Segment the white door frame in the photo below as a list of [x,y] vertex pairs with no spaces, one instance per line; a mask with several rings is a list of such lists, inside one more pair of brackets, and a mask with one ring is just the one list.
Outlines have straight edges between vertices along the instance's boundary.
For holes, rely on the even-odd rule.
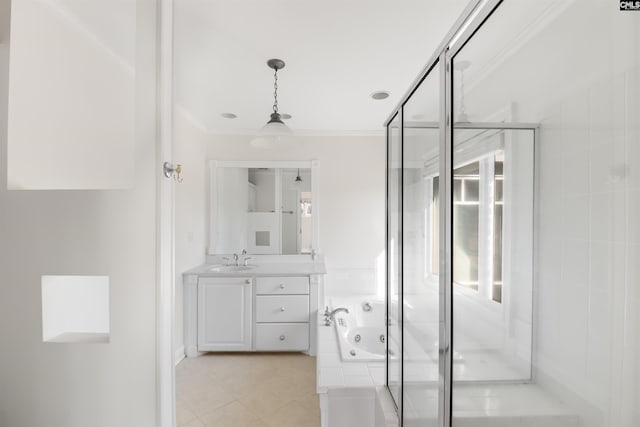
[[156,257],[157,282],[156,303],[156,383],[157,427],[174,427],[176,423],[175,398],[175,382],[173,341],[175,292],[174,287],[174,181],[163,176],[163,165],[165,161],[172,162],[173,102],[173,23],[174,9],[173,0],[157,0],[157,61],[157,99],[158,103],[157,124],[158,139],[157,146],[157,228]]

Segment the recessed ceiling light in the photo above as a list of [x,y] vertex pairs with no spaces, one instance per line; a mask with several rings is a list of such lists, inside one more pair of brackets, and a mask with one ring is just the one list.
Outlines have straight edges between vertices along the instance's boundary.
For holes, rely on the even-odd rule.
[[223,113],[220,115],[224,118],[230,119],[234,119],[237,118],[237,115],[233,113]]
[[389,92],[383,91],[378,91],[371,94],[371,98],[375,100],[383,100],[389,97]]
[[281,113],[281,118],[285,120],[291,119],[293,117],[290,114],[284,113],[282,115]]

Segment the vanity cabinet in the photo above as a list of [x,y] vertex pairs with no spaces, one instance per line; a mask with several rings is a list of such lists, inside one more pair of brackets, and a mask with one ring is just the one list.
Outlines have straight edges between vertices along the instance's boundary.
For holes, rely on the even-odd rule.
[[198,279],[198,307],[197,338],[199,351],[252,351],[252,331],[253,327],[252,316],[252,279],[248,277],[239,278],[231,277],[220,278],[202,277]]
[[260,351],[299,351],[308,350],[310,345],[309,334],[310,307],[309,292],[309,277],[256,277],[256,303],[255,350]]
[[326,270],[323,262],[268,264],[257,266],[246,272],[225,274],[212,273],[211,262],[186,272],[183,276],[184,330],[184,349],[177,349],[176,360],[183,354],[189,357],[196,357],[205,352],[240,351],[299,351],[315,356],[317,347],[318,308],[323,276]]

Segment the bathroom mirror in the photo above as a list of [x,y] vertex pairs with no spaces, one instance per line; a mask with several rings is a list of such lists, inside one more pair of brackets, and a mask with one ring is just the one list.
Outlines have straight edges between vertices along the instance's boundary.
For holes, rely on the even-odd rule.
[[221,254],[240,253],[245,249],[249,254],[272,255],[288,255],[311,254],[312,250],[317,247],[317,187],[314,192],[314,171],[318,162],[235,162],[211,161],[209,178],[210,196],[210,218],[209,254]]

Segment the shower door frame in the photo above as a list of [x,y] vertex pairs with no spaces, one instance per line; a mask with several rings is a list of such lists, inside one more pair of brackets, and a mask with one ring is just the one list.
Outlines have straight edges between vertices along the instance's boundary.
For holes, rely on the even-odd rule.
[[[452,422],[453,356],[452,346],[453,340],[453,279],[452,275],[453,253],[453,138],[454,128],[521,130],[531,130],[534,134],[534,162],[537,157],[539,132],[539,125],[535,123],[453,123],[453,58],[467,43],[501,4],[504,0],[471,0],[430,59],[385,121],[387,157],[386,206],[386,248],[389,243],[389,219],[388,215],[389,193],[389,181],[388,177],[390,133],[391,124],[395,118],[399,117],[399,132],[401,149],[404,153],[404,124],[403,110],[404,106],[421,84],[434,69],[439,69],[440,77],[439,110],[440,110],[439,123],[433,123],[428,127],[440,129],[439,167],[441,179],[439,180],[441,200],[440,206],[439,251],[440,268],[439,283],[439,334],[438,427],[450,427]],[[399,402],[392,400],[396,406],[400,427],[403,423],[404,349],[400,343],[401,352],[400,359],[401,366]],[[389,304],[390,257],[387,249],[386,265],[387,283],[387,311],[386,332],[388,338],[389,326]],[[400,252],[399,273],[400,282],[398,286],[400,304],[403,297],[403,267],[402,256]],[[402,218],[404,211],[402,193],[400,196],[399,232],[402,237]],[[401,341],[404,337],[403,310],[399,306],[400,317]],[[389,366],[386,362],[386,386],[388,390]],[[532,379],[535,375],[534,368],[535,364],[532,358]],[[537,191],[534,186],[534,198]]]
[[[444,179],[440,181],[440,190],[447,188],[451,190],[439,194],[444,196],[440,205],[440,214],[447,212],[446,221],[442,222],[439,231],[441,244],[439,249],[440,261],[440,297],[439,306],[440,322],[439,351],[439,392],[440,406],[447,404],[443,409],[442,421],[438,422],[440,426],[450,426],[450,398],[447,403],[447,393],[452,393],[452,361],[450,348],[453,338],[453,277],[452,273],[453,257],[452,253],[453,231],[453,152],[441,152],[440,163],[445,165]],[[539,123],[513,122],[466,122],[455,123],[451,130],[458,129],[518,131],[531,131],[533,135],[533,146],[534,176],[537,172],[537,164],[540,129]],[[404,184],[401,171],[400,176],[400,204],[399,225],[400,247],[398,268],[400,269],[399,302],[403,301],[404,291],[403,281],[404,275],[403,250],[402,252],[403,235],[404,197],[402,189]],[[399,133],[401,153],[404,153],[404,129],[439,129],[438,122],[402,122],[403,114],[398,114]],[[404,352],[404,324],[401,328],[400,355],[401,370],[400,383],[400,402],[394,402],[399,418],[403,416]],[[499,380],[500,383],[526,383],[533,380],[535,373],[533,345],[532,341],[531,366],[531,377],[520,380]],[[401,320],[405,320],[402,303],[398,308]],[[389,140],[390,128],[387,130],[387,153],[389,153]],[[387,276],[390,281],[389,268],[390,260],[387,256]],[[387,250],[389,247],[388,232],[389,222],[387,216]],[[400,170],[404,171],[403,155],[402,154]],[[537,186],[534,179],[534,198],[537,193]],[[391,297],[389,286],[387,286],[387,298]],[[387,192],[389,191],[389,179],[387,170]],[[442,286],[442,280],[446,280],[444,290]],[[389,201],[387,193],[386,204],[388,208]],[[491,383],[494,381],[479,381],[483,383]],[[388,364],[387,366],[387,387],[388,383]],[[449,340],[443,344],[443,338]],[[389,326],[387,321],[387,337]],[[443,252],[447,258],[443,258]]]

